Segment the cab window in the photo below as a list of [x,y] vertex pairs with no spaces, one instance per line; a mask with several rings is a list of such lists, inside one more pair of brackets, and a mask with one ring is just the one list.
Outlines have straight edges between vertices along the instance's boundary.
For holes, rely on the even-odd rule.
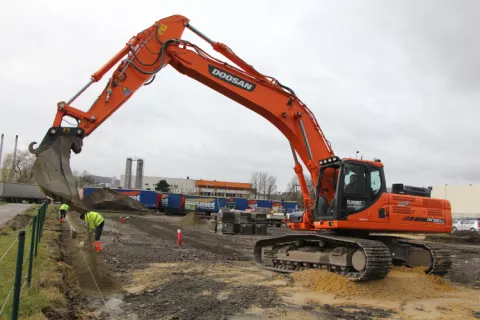
[[345,167],[347,168],[344,178],[345,192],[349,194],[365,194],[366,188],[366,176],[365,167],[360,165],[350,165]]
[[370,179],[371,181],[370,186],[372,194],[372,197],[376,197],[376,196],[379,192],[381,188],[382,183],[381,182],[380,172],[378,168],[372,167],[371,170],[371,175]]

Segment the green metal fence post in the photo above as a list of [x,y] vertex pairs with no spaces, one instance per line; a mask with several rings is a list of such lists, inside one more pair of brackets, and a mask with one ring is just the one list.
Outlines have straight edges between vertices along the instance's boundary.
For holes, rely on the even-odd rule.
[[28,287],[30,287],[31,281],[32,272],[33,260],[33,256],[35,247],[36,237],[36,223],[37,217],[33,216],[32,226],[31,241],[29,256],[29,260],[28,273],[27,279]]
[[44,206],[43,214],[44,212],[43,218],[43,222],[44,222],[42,226],[42,233],[43,231],[43,226],[45,223],[46,218],[47,214],[47,206]]
[[36,237],[35,244],[35,257],[37,257],[38,251],[38,244],[40,240],[40,221],[41,219],[40,214],[40,210],[38,210],[37,215],[37,219],[36,223],[37,225],[35,239]]
[[19,239],[18,245],[16,265],[16,269],[14,287],[14,291],[12,308],[12,312],[11,319],[16,320],[18,319],[18,313],[20,301],[21,284],[22,276],[22,271],[23,259],[25,240],[25,230],[20,230],[18,236],[18,241]]
[[45,211],[43,206],[40,211],[41,212],[41,216],[40,233],[40,239],[43,235],[43,228],[45,217]]

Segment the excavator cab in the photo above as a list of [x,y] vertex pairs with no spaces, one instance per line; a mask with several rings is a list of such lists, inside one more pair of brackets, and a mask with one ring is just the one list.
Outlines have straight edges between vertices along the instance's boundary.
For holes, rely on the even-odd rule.
[[383,166],[379,160],[372,161],[368,161],[353,159],[348,159],[342,160],[336,157],[331,161],[321,162],[321,166],[318,183],[317,195],[314,210],[314,221],[345,220],[351,215],[364,211],[374,204],[386,190],[386,184],[383,170]]

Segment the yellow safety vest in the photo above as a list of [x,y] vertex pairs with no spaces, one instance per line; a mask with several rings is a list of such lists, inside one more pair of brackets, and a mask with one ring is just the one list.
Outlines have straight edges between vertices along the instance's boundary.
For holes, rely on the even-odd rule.
[[63,204],[60,206],[60,210],[63,210],[68,211],[69,207],[67,204]]
[[89,229],[91,230],[94,229],[104,221],[104,219],[103,217],[100,213],[91,211],[92,212],[88,212],[85,216],[85,221],[87,222],[88,228]]

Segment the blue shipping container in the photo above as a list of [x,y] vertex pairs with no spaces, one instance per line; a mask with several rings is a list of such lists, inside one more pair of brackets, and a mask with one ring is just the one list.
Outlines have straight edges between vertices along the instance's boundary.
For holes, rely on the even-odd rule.
[[246,210],[248,207],[248,200],[243,198],[235,198],[235,209],[240,210]]
[[162,193],[161,198],[161,205],[163,209],[170,209],[183,210],[184,208],[184,196],[180,194],[166,193]]
[[205,197],[192,195],[185,195],[185,210],[191,210],[195,209],[196,211],[207,212],[218,212],[220,206],[221,208],[222,202],[225,206],[225,198],[224,201],[219,200],[220,198],[209,197]]

